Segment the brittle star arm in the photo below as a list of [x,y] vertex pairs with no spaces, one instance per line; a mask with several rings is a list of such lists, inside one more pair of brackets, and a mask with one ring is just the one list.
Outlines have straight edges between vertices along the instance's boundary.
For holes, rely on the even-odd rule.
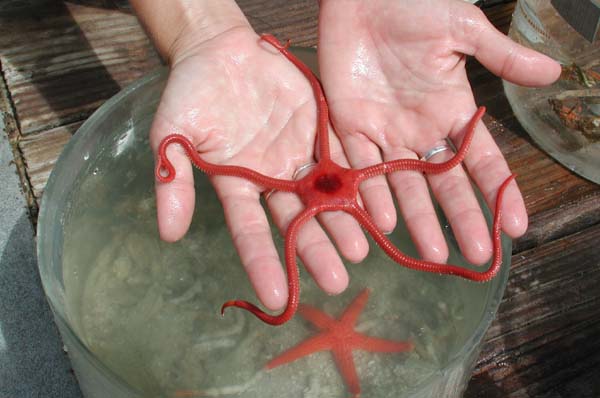
[[304,224],[321,211],[318,207],[314,207],[305,209],[294,218],[288,227],[285,239],[285,260],[288,283],[288,299],[286,307],[283,312],[278,315],[270,315],[255,305],[247,301],[239,300],[232,300],[224,303],[221,309],[221,314],[224,314],[225,309],[232,306],[244,309],[250,312],[264,322],[273,325],[280,325],[286,322],[293,317],[298,307],[300,290],[299,285],[299,272],[296,257],[296,251],[297,237],[299,230]]
[[218,165],[207,162],[202,159],[194,146],[187,137],[180,134],[171,134],[163,139],[159,145],[158,154],[158,159],[155,172],[155,176],[160,182],[165,183],[171,182],[175,178],[176,172],[166,153],[168,146],[175,143],[180,144],[193,165],[208,175],[219,175],[239,177],[246,179],[266,189],[271,189],[292,192],[296,192],[297,181],[278,179],[264,175],[256,171],[242,166],[224,165]]
[[480,106],[466,127],[466,132],[460,147],[452,158],[442,163],[434,163],[420,160],[410,159],[401,159],[384,162],[361,169],[360,173],[359,182],[378,175],[385,174],[396,171],[408,170],[419,171],[431,174],[438,174],[448,171],[457,166],[464,160],[470,146],[478,123],[485,113],[486,109],[484,106]]
[[261,39],[271,45],[287,58],[293,64],[300,70],[309,82],[314,93],[317,106],[317,132],[316,134],[318,142],[319,159],[330,160],[330,151],[328,131],[329,117],[329,112],[327,102],[322,88],[320,82],[313,73],[307,66],[288,50],[290,43],[289,39],[284,46],[272,35],[268,34],[262,34]]
[[348,210],[368,232],[382,249],[396,262],[408,268],[427,272],[459,276],[468,279],[481,282],[490,280],[498,271],[502,263],[501,225],[501,208],[505,189],[516,176],[513,174],[505,180],[498,190],[492,229],[493,251],[493,258],[491,263],[486,271],[480,272],[475,271],[458,266],[426,261],[415,259],[401,252],[375,225],[373,221],[367,212],[358,206],[352,207]]

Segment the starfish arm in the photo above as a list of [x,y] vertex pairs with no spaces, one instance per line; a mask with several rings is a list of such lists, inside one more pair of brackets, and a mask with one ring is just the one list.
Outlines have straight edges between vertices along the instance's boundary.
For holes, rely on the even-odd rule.
[[327,334],[319,334],[301,342],[297,345],[284,352],[270,361],[266,366],[267,369],[272,369],[281,365],[292,362],[302,357],[307,356],[320,351],[328,350],[332,348],[332,342],[331,337]]
[[411,342],[407,341],[394,341],[358,334],[353,339],[352,344],[354,348],[370,352],[391,352],[389,353],[411,351],[415,345]]
[[289,45],[289,41],[283,46],[273,35],[267,34],[261,35],[261,40],[268,42],[279,51],[302,72],[309,82],[313,90],[317,104],[317,130],[316,134],[318,139],[319,157],[320,160],[330,159],[329,133],[328,129],[329,119],[329,112],[327,102],[320,82],[311,69],[307,66],[288,50]]
[[335,319],[331,317],[327,314],[316,308],[305,304],[301,304],[298,309],[300,315],[305,319],[321,330],[326,329],[330,327],[336,323]]
[[446,162],[438,163],[434,163],[425,161],[410,159],[402,159],[394,160],[367,167],[359,171],[359,181],[379,175],[402,170],[413,170],[431,174],[437,174],[445,172],[455,167],[462,162],[470,146],[478,123],[484,115],[486,107],[479,107],[466,128],[466,132],[461,145],[459,149],[453,157]]
[[353,327],[364,308],[368,300],[370,291],[368,288],[361,290],[361,292],[352,302],[346,309],[340,319],[340,323],[346,324],[351,328]]
[[352,348],[347,345],[344,345],[333,348],[333,355],[344,380],[349,390],[353,395],[355,397],[359,396],[361,389],[360,384],[353,357]]
[[380,247],[397,263],[411,269],[427,272],[459,276],[471,280],[481,282],[490,280],[498,271],[502,263],[502,251],[500,221],[501,221],[501,209],[504,192],[509,184],[515,177],[514,173],[504,181],[498,191],[492,230],[493,250],[493,258],[487,270],[482,272],[475,271],[454,265],[450,265],[420,260],[408,256],[401,252],[375,225],[373,221],[367,212],[358,206],[354,206],[348,210],[369,233]]
[[293,219],[287,229],[285,243],[285,251],[286,267],[288,282],[288,302],[284,311],[278,315],[271,315],[265,312],[253,304],[242,300],[232,300],[223,304],[221,308],[221,314],[223,315],[226,308],[231,307],[236,307],[244,309],[250,312],[264,322],[273,325],[280,325],[285,323],[293,317],[299,304],[300,287],[299,289],[299,273],[296,258],[296,246],[298,231],[307,221],[318,213],[320,209],[314,208],[308,208],[304,210]]
[[267,176],[245,167],[229,165],[220,165],[212,164],[203,160],[199,155],[194,146],[187,137],[179,134],[171,134],[163,139],[160,144],[158,152],[158,161],[156,166],[155,175],[160,182],[167,183],[172,181],[175,177],[176,173],[172,164],[169,160],[166,154],[166,150],[169,145],[176,143],[181,145],[193,165],[208,175],[219,175],[232,176],[246,179],[264,188],[291,192],[295,191],[297,185],[296,181],[278,179]]

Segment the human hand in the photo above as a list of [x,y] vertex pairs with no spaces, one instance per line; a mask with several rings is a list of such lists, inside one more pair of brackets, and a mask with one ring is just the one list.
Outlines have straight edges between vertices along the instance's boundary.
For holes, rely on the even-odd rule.
[[[448,138],[459,148],[467,124],[477,109],[465,70],[465,55],[473,55],[488,69],[503,78],[521,85],[534,86],[550,84],[558,78],[561,66],[547,57],[516,44],[494,28],[479,9],[461,0],[321,0],[319,23],[319,60],[321,77],[330,108],[331,119],[352,167],[359,168],[385,161],[402,158],[418,158]],[[425,175],[412,171],[397,172],[387,177],[374,178],[361,184],[361,195],[369,212],[382,231],[391,231],[397,222],[390,187],[398,199],[400,210],[420,254],[427,261],[446,262],[448,250],[429,195],[428,186],[442,207],[457,239],[461,251],[470,262],[480,264],[486,262],[492,254],[492,242],[467,174],[461,166],[440,175]],[[464,163],[469,174],[483,194],[490,208],[494,208],[498,188],[510,174],[506,161],[484,125],[480,122]],[[527,216],[522,195],[513,181],[506,190],[502,208],[502,229],[511,237],[521,236],[527,228]],[[434,156],[430,161],[443,162],[453,155],[447,151]]]
[[[151,146],[156,153],[163,138],[174,133],[182,134],[191,141],[203,160],[214,164],[243,166],[268,176],[291,180],[296,169],[313,160],[316,126],[316,102],[310,85],[301,72],[275,49],[261,41],[249,27],[239,27],[220,34],[205,42],[188,47],[171,60],[171,71],[150,132]],[[287,302],[287,283],[272,238],[268,221],[260,201],[261,187],[243,179],[216,175],[210,179],[223,206],[226,219],[236,248],[261,302],[270,309],[278,309]],[[158,223],[161,238],[167,241],[176,241],[184,235],[189,227],[194,210],[195,196],[192,167],[188,158],[179,146],[168,146],[167,157],[175,168],[175,179],[168,183],[156,183]],[[325,233],[315,220],[310,220],[299,232],[297,243],[298,255],[321,288],[330,293],[341,292],[348,285],[348,276],[339,255]],[[359,225],[348,215],[324,213],[319,220],[329,230],[341,253],[350,260],[359,261],[366,252],[368,245]],[[289,223],[303,208],[295,194],[275,191],[266,201],[275,222],[281,231],[286,231]],[[332,144],[335,161],[346,165],[340,146],[335,140]]]

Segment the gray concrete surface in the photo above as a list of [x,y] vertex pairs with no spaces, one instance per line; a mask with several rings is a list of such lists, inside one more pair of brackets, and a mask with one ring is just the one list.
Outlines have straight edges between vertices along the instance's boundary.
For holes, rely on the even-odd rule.
[[0,115],[0,398],[28,398],[32,397],[54,398],[78,398],[82,397],[67,356],[62,349],[62,344],[41,286],[36,261],[33,229],[28,216],[25,199],[22,193],[9,142]]

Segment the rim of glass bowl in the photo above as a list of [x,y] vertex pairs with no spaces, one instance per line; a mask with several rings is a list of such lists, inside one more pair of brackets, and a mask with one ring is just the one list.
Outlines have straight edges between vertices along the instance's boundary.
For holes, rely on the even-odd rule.
[[61,332],[68,334],[68,338],[75,344],[84,357],[113,382],[133,396],[143,396],[140,391],[128,383],[106,365],[91,351],[74,330],[65,312],[64,284],[61,275],[59,280],[53,273],[54,265],[62,263],[63,236],[64,230],[64,219],[69,210],[67,199],[72,191],[74,183],[79,173],[79,169],[73,167],[75,163],[80,163],[90,139],[94,135],[96,126],[109,117],[114,109],[118,107],[124,99],[136,93],[140,89],[151,83],[166,77],[166,68],[161,68],[139,79],[128,85],[98,108],[80,127],[64,148],[57,161],[46,184],[38,217],[37,242],[37,252],[38,266],[42,284],[50,306],[57,322],[63,325]]
[[[80,127],[65,147],[58,159],[45,188],[38,218],[38,239],[37,250],[38,266],[43,287],[54,315],[59,323],[64,324],[63,333],[67,333],[80,351],[98,369],[106,376],[121,387],[132,394],[143,395],[140,391],[128,383],[106,365],[90,351],[73,329],[64,311],[65,306],[63,294],[64,286],[62,279],[58,280],[52,275],[52,265],[62,262],[64,216],[69,210],[66,199],[72,190],[74,182],[79,173],[78,169],[73,167],[77,159],[82,157],[97,125],[110,116],[113,110],[118,107],[123,99],[135,94],[137,90],[157,80],[165,79],[167,75],[166,68],[162,68],[130,84],[98,108]],[[503,241],[504,262],[498,274],[490,283],[496,286],[488,290],[484,310],[477,327],[459,351],[450,358],[442,370],[452,368],[456,363],[477,350],[484,335],[495,316],[504,292],[508,277],[510,265],[510,249],[513,245],[506,237]],[[437,371],[414,387],[413,391],[417,392],[429,384],[433,378],[439,377]],[[313,48],[306,52],[316,52]],[[300,52],[307,51],[300,48]]]

